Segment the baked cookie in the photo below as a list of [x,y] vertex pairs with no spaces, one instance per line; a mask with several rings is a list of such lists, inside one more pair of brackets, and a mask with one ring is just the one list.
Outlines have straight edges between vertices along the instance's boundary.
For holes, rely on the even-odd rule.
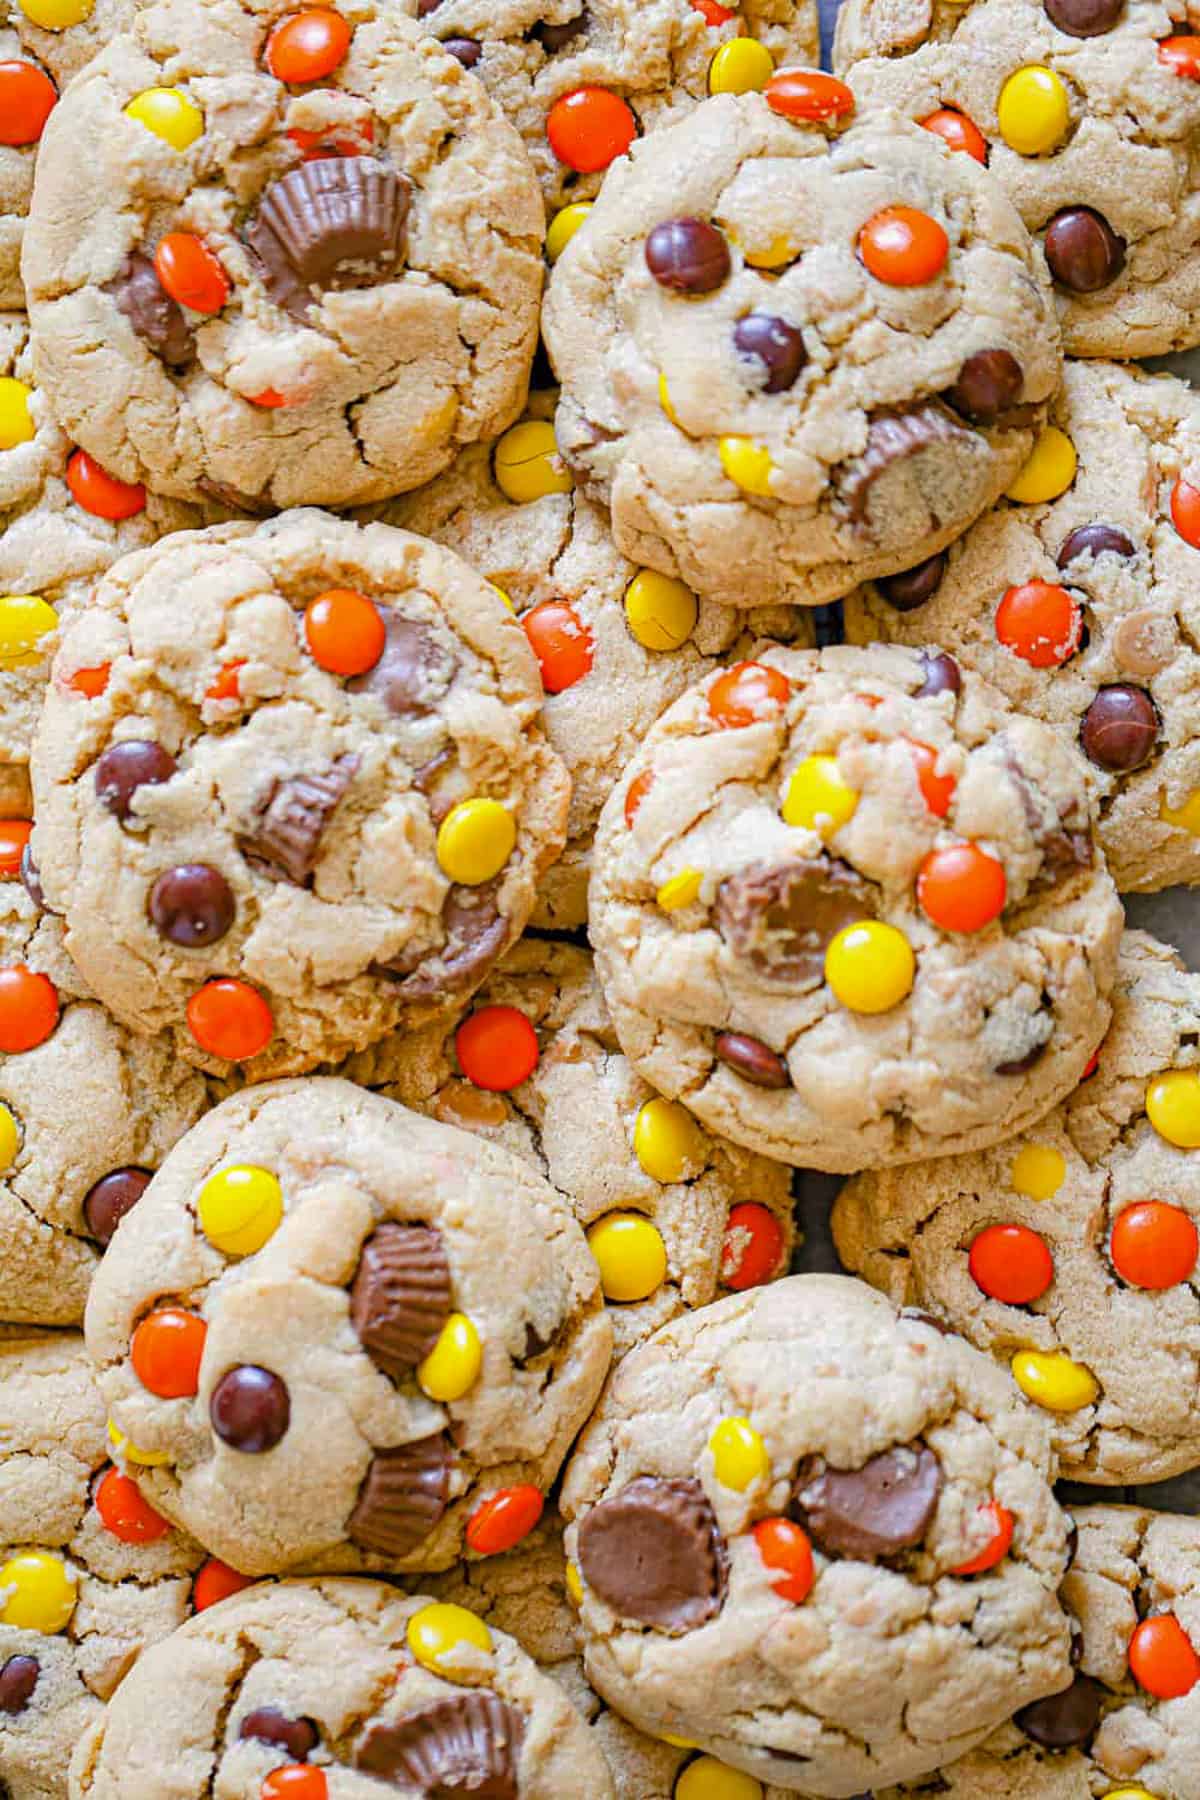
[[249,1079],[300,1071],[360,1048],[401,1022],[410,1026],[457,1009],[528,919],[541,875],[563,844],[569,781],[539,730],[542,687],[529,643],[490,586],[448,551],[379,523],[364,527],[307,509],[270,521],[178,535],[115,566],[62,638],[37,744],[35,855],[47,901],[66,916],[68,949],[101,999],[132,1027],[170,1032],[180,1055],[220,1074],[239,1063]]
[[85,1329],[113,1415],[148,1499],[239,1570],[258,1575],[301,1565],[438,1570],[459,1556],[481,1503],[514,1486],[531,1505],[549,1488],[608,1371],[612,1338],[594,1261],[566,1200],[516,1157],[341,1081],[325,1079],[246,1090],[220,1105],[177,1147],[118,1234],[93,1284]]
[[685,1108],[656,1096],[622,1055],[586,951],[565,943],[524,938],[495,969],[462,1024],[395,1034],[346,1063],[341,1073],[408,1106],[502,1145],[530,1163],[568,1198],[597,1258],[619,1355],[671,1317],[711,1301],[721,1287],[744,1289],[787,1272],[794,1240],[789,1169],[701,1131]]
[[598,972],[624,1054],[667,1098],[681,1100],[711,1129],[786,1162],[847,1172],[996,1142],[1040,1117],[1077,1082],[1106,1027],[1122,914],[1110,879],[1096,855],[1085,773],[1077,755],[1043,724],[1014,714],[999,695],[944,654],[878,646],[806,652],[773,649],[695,687],[656,724],[606,804],[597,835],[590,918]]
[[511,1640],[462,1609],[404,1595],[379,1581],[327,1580],[259,1585],[181,1630],[142,1661],[76,1759],[73,1777],[74,1800],[198,1800],[217,1792],[226,1800],[260,1800],[260,1796],[394,1794],[400,1800],[476,1794],[508,1800],[613,1800],[603,1760],[564,1693]]
[[1193,593],[1200,561],[1200,488],[1186,478],[1191,471],[1200,479],[1200,397],[1169,375],[1151,377],[1108,363],[1068,363],[1045,443],[1015,493],[939,556],[895,577],[861,589],[845,603],[846,633],[853,643],[877,638],[917,645],[936,643],[1001,690],[1018,710],[1045,720],[1083,748],[1100,805],[1099,837],[1118,890],[1145,890],[1200,880],[1200,661],[1193,639]]
[[986,163],[1017,208],[1053,278],[1066,351],[1072,355],[1132,358],[1186,348],[1200,341],[1200,95],[1196,83],[1200,67],[1186,0],[934,0],[847,0],[838,17],[833,60],[864,106],[897,108],[943,138],[952,150]]
[[559,447],[589,495],[611,504],[616,542],[623,553],[731,606],[830,601],[866,578],[910,566],[956,537],[1019,473],[1059,373],[1059,346],[1049,287],[1013,207],[986,172],[892,113],[854,119],[849,89],[814,71],[776,74],[762,94],[717,96],[614,166],[588,218],[554,266],[542,328],[563,391],[556,421]]
[[66,428],[117,477],[189,499],[215,495],[242,508],[369,502],[421,484],[447,466],[457,448],[508,426],[524,401],[537,332],[543,213],[537,181],[517,134],[473,77],[386,0],[298,10],[286,0],[211,0],[181,12],[174,0],[141,0],[132,19],[64,95],[48,119],[23,258],[39,376]]
[[568,1467],[562,1496],[568,1554],[579,1572],[587,1676],[605,1699],[642,1731],[684,1739],[758,1778],[833,1796],[920,1774],[969,1749],[1012,1710],[1070,1684],[1070,1628],[1055,1595],[1067,1562],[1067,1523],[1049,1489],[1054,1466],[1046,1426],[1003,1375],[962,1340],[895,1311],[868,1287],[837,1277],[799,1276],[727,1299],[664,1327],[620,1364]]

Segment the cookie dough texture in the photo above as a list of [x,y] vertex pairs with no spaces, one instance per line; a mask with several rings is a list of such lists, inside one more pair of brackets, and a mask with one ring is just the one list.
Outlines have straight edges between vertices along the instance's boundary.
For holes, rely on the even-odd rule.
[[[467,1518],[480,1499],[502,1487],[530,1483],[548,1490],[609,1369],[612,1335],[601,1301],[596,1266],[566,1201],[516,1157],[341,1081],[308,1081],[250,1089],[223,1103],[181,1144],[116,1236],[89,1301],[87,1334],[115,1420],[140,1451],[165,1454],[170,1462],[138,1472],[150,1501],[245,1574],[262,1574],[307,1565],[437,1570],[461,1555]],[[130,1337],[138,1321],[159,1300],[191,1308],[208,1326],[196,1397],[163,1401],[141,1386],[129,1360]],[[239,1258],[222,1251],[205,1235],[196,1210],[208,1177],[231,1166],[264,1171],[282,1188],[283,1219],[259,1250]],[[443,1404],[416,1379],[417,1357],[395,1348],[392,1312],[419,1342],[423,1334],[390,1295],[427,1293],[423,1317],[435,1343],[451,1314],[467,1316],[482,1346],[475,1380]],[[233,1368],[265,1369],[284,1390],[283,1432],[272,1447],[246,1450],[216,1430],[212,1395]],[[420,1229],[398,1236],[389,1221]]]
[[[1200,836],[1163,816],[1164,810],[1180,813],[1200,788],[1200,660],[1194,647],[1198,621],[1194,593],[1199,553],[1172,524],[1171,498],[1178,479],[1200,481],[1200,407],[1191,389],[1167,375],[1148,377],[1114,364],[1070,362],[1051,410],[1052,423],[1072,440],[1078,461],[1076,476],[1064,495],[1043,504],[1003,503],[944,553],[944,569],[930,599],[909,611],[890,605],[885,587],[866,586],[845,603],[848,638],[940,645],[1003,692],[1017,710],[1046,721],[1084,749],[1100,808],[1100,841],[1119,891],[1152,890],[1200,879]],[[1068,588],[1087,627],[1079,650],[1058,666],[1036,667],[998,640],[995,614],[1007,591],[1037,580]],[[1118,743],[1114,760],[1132,761],[1132,768],[1112,768],[1089,753],[1089,743],[1107,755],[1098,722],[1131,690],[1138,706],[1148,697],[1152,709],[1144,742],[1132,749]]]
[[[1049,288],[1014,209],[984,169],[891,114],[872,115],[835,132],[779,117],[761,95],[715,97],[614,167],[592,212],[554,267],[542,327],[563,392],[556,424],[560,449],[590,496],[611,503],[617,545],[624,553],[730,605],[827,602],[865,578],[906,567],[950,541],[1011,483],[1030,451],[1035,423],[1058,378],[1059,349]],[[920,286],[888,286],[869,274],[856,252],[859,233],[874,215],[899,203],[923,211],[944,228],[950,248],[943,272]],[[719,286],[698,296],[659,286],[644,257],[649,232],[670,218],[698,218],[724,233],[731,271]],[[968,356],[1001,348],[1020,365],[1020,391],[987,428],[974,426],[944,400]],[[734,327],[754,311],[801,330],[806,361],[790,386],[767,393],[761,359],[736,352]],[[723,468],[721,443],[749,439],[754,491],[737,486]]]
[[[989,169],[1011,199],[1042,251],[1047,226],[1063,211],[1082,207],[1097,213],[1123,243],[1123,267],[1093,292],[1055,283],[1066,351],[1075,356],[1136,357],[1187,348],[1200,340],[1200,205],[1197,200],[1197,157],[1200,146],[1200,98],[1195,83],[1159,55],[1159,42],[1191,30],[1184,0],[1127,0],[1125,5],[1045,7],[1036,0],[847,0],[838,17],[833,64],[850,82],[863,106],[889,106],[919,120],[946,106],[966,114],[987,140]],[[1070,118],[1060,139],[1047,154],[1021,154],[1001,134],[997,106],[1005,82],[1029,66],[1047,68],[1064,84]],[[1089,36],[1058,28],[1051,17],[1092,23]]]
[[[667,1326],[622,1362],[568,1469],[563,1491],[567,1552],[580,1569],[586,1672],[600,1694],[640,1730],[685,1738],[756,1777],[834,1797],[918,1775],[970,1749],[1017,1706],[1070,1685],[1069,1624],[1054,1594],[1067,1563],[1066,1522],[1049,1488],[1053,1467],[1046,1428],[1005,1378],[959,1338],[941,1335],[926,1321],[899,1317],[865,1286],[837,1277],[803,1276],[726,1300]],[[756,1521],[786,1513],[805,1493],[815,1556],[815,1584],[799,1605],[775,1593],[751,1532]],[[718,1480],[712,1432],[730,1417],[757,1431],[770,1464],[740,1491]],[[995,1499],[1017,1520],[1011,1554],[982,1576],[956,1577],[954,1569],[979,1549],[980,1509]],[[673,1547],[661,1591],[674,1597],[649,1623],[639,1560],[659,1531]],[[865,1498],[882,1467],[891,1468],[876,1506]]]
[[[350,0],[341,10],[354,31],[349,55],[317,88],[287,89],[262,62],[269,30],[292,9],[288,0],[215,0],[201,7],[147,0],[57,105],[47,126],[23,260],[41,379],[66,427],[114,474],[187,499],[215,492],[261,506],[369,502],[417,485],[442,470],[460,446],[505,428],[522,405],[537,332],[543,215],[537,181],[516,133],[473,77],[383,0]],[[144,266],[168,232],[198,235],[223,268],[230,294],[220,311],[146,329],[156,278]],[[124,113],[143,91],[175,87],[203,116],[203,134],[181,152]],[[308,163],[292,132],[309,144],[348,141],[364,153]],[[281,238],[269,238],[271,219],[288,222]]]
[[[103,1000],[131,1027],[169,1031],[180,1055],[222,1074],[230,1066],[197,1042],[184,1020],[188,1001],[208,977],[241,977],[266,998],[275,1022],[272,1041],[242,1066],[251,1078],[301,1071],[364,1046],[400,1021],[410,1026],[456,1009],[527,920],[542,873],[563,843],[569,781],[540,732],[541,683],[529,642],[491,587],[449,552],[383,525],[357,526],[311,510],[178,536],[114,568],[62,641],[40,735],[35,853],[48,901],[66,914],[68,949]],[[315,596],[338,586],[372,598],[388,629],[384,650],[373,670],[348,680],[318,665],[307,644],[302,613]],[[479,798],[505,806],[515,825],[515,847],[490,880],[451,882],[438,862],[437,830],[454,805]],[[212,918],[198,944],[165,936],[147,909],[164,873],[200,865]],[[115,745],[153,743],[175,763],[171,779],[142,783],[116,812],[98,791]],[[65,685],[73,670],[110,665],[104,693],[87,701]]]
[[[723,729],[710,712],[711,678],[666,712],[626,770],[601,816],[591,897],[597,969],[623,1050],[643,1076],[667,1096],[683,1100],[708,1128],[777,1158],[808,1167],[847,1172],[998,1141],[1038,1118],[1076,1083],[1107,1025],[1122,915],[1110,880],[1095,852],[1085,774],[1078,758],[1046,725],[1015,715],[994,691],[947,660],[877,645],[809,653],[770,649],[758,660],[791,683],[785,701],[764,703],[751,723]],[[824,975],[827,946],[842,928],[874,918],[902,933],[916,961],[911,991],[885,1012],[854,1012],[836,998]],[[917,873],[932,850],[965,840],[978,844],[1004,867],[1007,897],[1002,914],[977,932],[953,934],[934,925],[916,899]],[[797,769],[803,793],[814,756],[834,759],[833,777],[851,815],[839,826],[827,812],[824,832],[784,822],[781,809]],[[954,785],[944,817],[929,811],[913,750],[924,745]],[[692,903],[666,911],[655,897],[666,883],[691,871],[700,878]],[[651,778],[629,827],[624,808],[633,781]],[[726,1033],[759,1046],[747,1060],[744,1045],[727,1046]]]
[[257,1800],[265,1777],[290,1759],[280,1743],[241,1733],[263,1708],[306,1726],[305,1739],[317,1738],[306,1760],[324,1771],[331,1795],[395,1794],[399,1800],[419,1800],[437,1793],[488,1792],[531,1800],[612,1800],[612,1787],[585,1725],[562,1693],[507,1636],[495,1632],[490,1652],[477,1651],[463,1676],[450,1680],[418,1664],[406,1652],[407,1625],[429,1602],[374,1581],[327,1580],[259,1585],[200,1617],[144,1660],[76,1762],[71,1800],[198,1800],[215,1792],[234,1800]]
[[[832,1220],[842,1261],[903,1304],[917,1305],[966,1335],[1005,1366],[1019,1351],[1063,1352],[1092,1372],[1101,1389],[1094,1404],[1049,1418],[1065,1475],[1101,1485],[1153,1481],[1191,1469],[1200,1459],[1200,1437],[1191,1396],[1200,1348],[1200,1302],[1188,1280],[1157,1290],[1130,1285],[1113,1267],[1109,1247],[1112,1225],[1125,1208],[1142,1200],[1161,1199],[1200,1221],[1200,1172],[1196,1152],[1169,1143],[1145,1114],[1148,1085],[1165,1072],[1199,1067],[1200,977],[1185,971],[1176,955],[1143,932],[1124,934],[1112,1022],[1093,1075],[1027,1133],[987,1151],[857,1176],[841,1190]],[[982,1229],[996,1223],[1021,1225],[1040,1234],[1053,1259],[1054,1280],[1042,1296],[1023,1306],[1008,1305],[981,1292],[968,1268],[969,1247]],[[1054,1191],[1040,1201],[1019,1190],[1031,1152],[1048,1151]]]
[[675,1315],[713,1300],[740,1248],[736,1243],[727,1251],[730,1211],[746,1201],[768,1209],[781,1250],[773,1275],[786,1272],[794,1239],[789,1169],[697,1130],[692,1156],[678,1181],[661,1182],[645,1171],[633,1148],[640,1109],[655,1097],[621,1052],[587,953],[571,944],[526,938],[509,953],[476,997],[475,1008],[514,1007],[534,1024],[540,1045],[537,1065],[527,1080],[508,1092],[485,1091],[463,1075],[456,1049],[456,1033],[440,1027],[393,1035],[346,1064],[345,1075],[395,1100],[513,1151],[567,1196],[579,1222],[587,1229],[611,1213],[630,1213],[650,1219],[662,1236],[668,1266],[661,1285],[645,1299],[609,1306],[618,1355]]

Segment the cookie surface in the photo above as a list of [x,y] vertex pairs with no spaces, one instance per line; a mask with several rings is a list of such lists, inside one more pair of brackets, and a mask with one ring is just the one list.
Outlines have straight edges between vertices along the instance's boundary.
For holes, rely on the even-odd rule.
[[[569,783],[537,724],[542,692],[530,644],[489,585],[449,552],[383,525],[357,526],[311,510],[267,522],[179,535],[113,569],[62,639],[38,745],[35,856],[48,902],[66,915],[69,950],[100,997],[135,1028],[170,1031],[179,1054],[219,1073],[239,1062],[251,1078],[299,1071],[363,1046],[402,1020],[412,1025],[459,1007],[528,918],[542,871],[562,844]],[[98,672],[95,695],[79,692],[79,670]]]
[[640,1073],[669,1098],[681,1100],[710,1128],[765,1153],[812,1169],[855,1170],[997,1141],[1048,1110],[1078,1079],[1107,1025],[1121,914],[1111,881],[1095,857],[1084,768],[1048,727],[1013,714],[998,695],[944,655],[878,647],[805,653],[776,649],[694,688],[656,724],[607,803],[597,836],[591,926],[598,972],[622,1047]]
[[335,506],[384,498],[436,475],[460,446],[503,429],[522,405],[536,337],[543,219],[538,183],[516,133],[472,76],[384,0],[350,0],[339,15],[323,8],[319,48],[296,41],[287,0],[215,0],[180,17],[172,0],[148,0],[59,102],[48,120],[23,260],[41,380],[66,428],[115,475],[188,499],[214,495],[249,510],[316,502]]
[[556,424],[560,449],[590,495],[611,503],[616,541],[624,553],[730,605],[830,601],[864,578],[907,566],[957,536],[1019,473],[1060,366],[1050,290],[1010,201],[970,158],[952,157],[928,134],[887,112],[829,127],[784,117],[792,83],[832,78],[780,74],[764,95],[718,96],[640,146],[610,172],[601,197],[554,267],[543,315],[543,334],[563,390]]

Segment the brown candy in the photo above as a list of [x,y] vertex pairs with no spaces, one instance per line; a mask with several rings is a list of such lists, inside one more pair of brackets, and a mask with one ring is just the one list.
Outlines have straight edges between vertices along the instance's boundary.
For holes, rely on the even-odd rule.
[[446,1511],[453,1454],[445,1434],[441,1433],[397,1448],[376,1452],[347,1525],[347,1535],[362,1548],[393,1557],[403,1557],[416,1548],[436,1526]]
[[765,393],[774,394],[791,389],[808,361],[801,330],[790,322],[768,313],[752,312],[739,319],[734,329],[734,344],[740,356],[757,364],[765,376],[762,386]]
[[945,396],[952,407],[976,424],[990,425],[1017,403],[1022,391],[1024,376],[1020,362],[1007,349],[996,348],[976,351],[963,362],[956,381]]
[[1087,555],[1096,558],[1105,553],[1111,553],[1122,559],[1132,558],[1136,554],[1134,544],[1128,536],[1117,528],[1098,523],[1078,527],[1068,535],[1060,549],[1056,560],[1058,569],[1063,572],[1076,558]]
[[876,1455],[860,1469],[847,1471],[830,1468],[819,1458],[808,1458],[798,1469],[793,1489],[792,1511],[825,1553],[867,1560],[889,1556],[921,1543],[932,1520],[944,1480],[940,1464],[933,1452],[920,1441]]
[[725,1587],[724,1547],[713,1511],[699,1480],[638,1476],[612,1498],[596,1504],[581,1522],[578,1539],[579,1565],[587,1584],[617,1615],[678,1634],[695,1629],[719,1611]]
[[105,1248],[109,1244],[121,1220],[140,1200],[151,1180],[151,1172],[137,1167],[124,1167],[111,1172],[95,1183],[85,1197],[83,1205],[84,1217],[89,1234]]
[[440,1234],[431,1227],[386,1221],[365,1241],[350,1293],[350,1320],[369,1358],[392,1379],[400,1379],[430,1353],[452,1308],[450,1271]]
[[903,613],[915,610],[929,600],[941,585],[946,567],[945,552],[939,552],[911,568],[891,576],[878,578],[875,584],[882,597],[896,610]]
[[790,1086],[790,1079],[785,1061],[758,1038],[738,1033],[721,1033],[716,1038],[714,1048],[717,1058],[751,1084],[768,1089],[783,1089]]
[[268,186],[245,237],[271,299],[303,324],[321,291],[368,287],[394,278],[402,265],[412,190],[409,180],[378,160],[360,156],[306,162]]
[[433,1800],[518,1800],[520,1755],[525,1732],[525,1715],[492,1692],[477,1691],[435,1701],[395,1721],[377,1721],[367,1728],[354,1753],[354,1767]]
[[654,227],[645,241],[644,254],[646,264],[654,278],[662,287],[681,294],[700,295],[715,291],[727,280],[731,271],[731,258],[725,235],[709,222],[691,216],[666,221]]
[[533,27],[528,35],[540,43],[547,55],[553,55],[567,47],[589,24],[588,10],[585,6],[576,16],[562,23],[552,24],[542,20]]
[[1093,860],[1093,849],[1088,831],[1076,829],[1074,813],[1065,818],[1056,817],[1049,821],[1044,818],[1041,804],[1016,756],[1010,747],[1006,747],[1005,760],[1017,790],[1028,828],[1042,852],[1043,863],[1033,885],[1043,889],[1055,885],[1080,869],[1090,868]]
[[1159,719],[1153,701],[1143,688],[1127,685],[1114,685],[1100,689],[1084,716],[1080,731],[1080,740],[1085,753],[1094,764],[1112,772],[1127,773],[1143,765],[1152,755],[1158,737]]
[[406,967],[383,971],[404,975],[403,992],[408,998],[430,998],[457,993],[477,985],[483,971],[495,961],[509,941],[510,923],[496,905],[496,881],[477,887],[452,886],[444,902],[442,918],[446,941],[436,958],[430,958],[412,973]]
[[318,772],[300,774],[277,782],[269,794],[255,830],[240,842],[246,854],[273,874],[303,887],[311,876],[328,822],[356,776],[362,759],[354,754],[345,754]]
[[[906,466],[936,450],[938,467],[958,464],[965,458],[969,459],[981,440],[946,407],[932,401],[906,410],[884,410],[871,417],[865,451],[844,469],[838,483],[837,497],[841,511],[868,538],[890,530],[893,513],[905,510],[903,500],[894,497],[906,492],[910,472]],[[922,496],[936,484],[931,467],[928,479],[916,478]]]
[[156,741],[126,740],[109,746],[97,760],[94,773],[95,791],[101,802],[123,823],[131,817],[134,796],[141,786],[166,783],[175,774],[177,766],[174,758]]
[[1063,33],[1079,38],[1090,38],[1108,33],[1118,23],[1124,9],[1125,0],[1043,0],[1045,13],[1051,22]]
[[18,1654],[9,1657],[0,1668],[0,1712],[13,1716],[24,1712],[36,1688],[40,1674],[40,1663],[33,1656]]
[[447,692],[456,668],[455,659],[436,640],[427,626],[393,609],[380,609],[385,621],[385,646],[379,659],[369,671],[346,682],[347,692],[374,694],[391,714],[402,718],[422,716],[434,710]]
[[274,1448],[286,1434],[290,1421],[290,1397],[286,1385],[278,1375],[257,1365],[236,1365],[223,1375],[214,1388],[209,1407],[211,1424],[217,1436],[232,1449],[244,1454],[262,1454]]
[[[1026,1073],[1038,1063],[1047,1049],[1052,1031],[1052,1025],[1044,1039],[1034,1044],[1023,1054],[995,1065],[995,1072],[1000,1075],[1013,1076]],[[1044,1016],[1039,1013],[1038,1018]]]
[[957,694],[961,691],[962,684],[961,671],[956,661],[949,654],[938,651],[923,651],[920,658],[923,671],[923,679],[915,694],[916,698],[930,697],[945,692]]
[[1122,669],[1134,675],[1149,677],[1167,667],[1174,657],[1178,644],[1178,631],[1173,615],[1146,609],[1127,614],[1120,622],[1113,635],[1112,644],[1114,658]]
[[1056,213],[1046,228],[1044,250],[1051,274],[1060,285],[1075,293],[1095,293],[1112,283],[1125,267],[1126,240],[1115,233],[1101,214],[1090,207],[1072,207]]
[[231,929],[236,913],[236,904],[229,883],[219,871],[206,864],[184,864],[167,871],[154,882],[148,901],[148,912],[163,940],[188,948],[207,946],[220,940]]
[[304,1762],[319,1742],[320,1734],[314,1721],[306,1717],[293,1718],[277,1708],[268,1706],[256,1709],[243,1717],[238,1730],[238,1739],[250,1739],[281,1747],[287,1754],[288,1760],[293,1763]]
[[1014,1722],[1034,1743],[1052,1750],[1064,1750],[1084,1745],[1095,1730],[1107,1691],[1102,1684],[1087,1675],[1077,1674],[1070,1687],[1061,1692],[1038,1700],[1015,1713]]
[[479,41],[468,37],[455,36],[441,40],[443,49],[457,60],[465,69],[473,69],[479,62],[482,55],[482,46]]
[[192,359],[195,349],[194,337],[181,306],[162,288],[152,260],[139,252],[131,252],[126,258],[120,275],[104,288],[114,299],[119,310],[128,320],[134,332],[166,363],[180,367]]
[[716,927],[733,951],[770,979],[791,985],[823,980],[824,956],[830,940],[844,927],[875,915],[875,908],[868,884],[850,866],[824,854],[815,858],[776,864],[756,863],[723,881],[718,890],[715,911]]

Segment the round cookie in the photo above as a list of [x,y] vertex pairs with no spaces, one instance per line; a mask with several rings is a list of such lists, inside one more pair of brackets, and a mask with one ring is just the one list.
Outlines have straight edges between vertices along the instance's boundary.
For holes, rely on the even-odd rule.
[[641,1731],[684,1739],[758,1778],[833,1796],[920,1774],[968,1750],[1017,1707],[1070,1685],[1070,1628],[1055,1595],[1067,1563],[1067,1521],[1052,1498],[1049,1432],[1004,1376],[962,1340],[901,1316],[867,1287],[838,1277],[798,1276],[725,1300],[665,1326],[620,1364],[569,1465],[562,1494],[567,1550],[579,1573],[587,1676],[602,1695]]
[[142,1660],[100,1727],[81,1748],[72,1773],[75,1800],[194,1800],[215,1792],[227,1800],[259,1800],[262,1793],[301,1791],[297,1777],[274,1773],[285,1769],[313,1771],[302,1791],[350,1795],[385,1792],[403,1800],[474,1794],[525,1800],[613,1800],[602,1757],[563,1692],[509,1639],[466,1612],[402,1594],[378,1581],[329,1580],[259,1585],[189,1625]]
[[479,1506],[501,1489],[548,1490],[608,1371],[612,1339],[593,1258],[566,1201],[517,1157],[341,1081],[324,1079],[251,1088],[219,1105],[175,1150],[117,1236],[93,1283],[85,1327],[111,1409],[148,1498],[233,1566],[255,1575],[306,1565],[429,1570],[445,1567],[461,1554]]
[[133,18],[66,93],[48,120],[23,259],[40,378],[66,428],[115,475],[188,499],[214,495],[248,510],[313,503],[337,506],[385,498],[437,475],[461,446],[504,429],[523,404],[537,333],[543,214],[537,181],[517,134],[472,76],[385,0],[347,0],[340,13],[322,7],[313,42],[289,0],[209,0],[180,17],[172,0],[143,0]]
[[597,834],[590,921],[600,979],[624,1053],[659,1091],[688,1105],[708,1128],[784,1161],[824,1170],[853,1171],[996,1142],[1041,1116],[1076,1083],[1107,1025],[1122,913],[1098,856],[1081,760],[1046,725],[1013,714],[999,695],[944,655],[880,647],[802,652],[774,649],[694,688],[656,724],[607,803]]
[[[955,538],[1020,472],[1060,368],[1050,289],[1012,205],[984,171],[892,113],[814,123],[787,114],[799,105],[854,106],[850,92],[827,76],[796,70],[773,77],[764,94],[716,96],[616,164],[590,214],[556,263],[543,314],[544,337],[563,390],[556,427],[560,450],[590,496],[611,504],[616,544],[625,554],[731,606],[829,601],[865,579],[907,567]],[[816,101],[795,96],[818,83]]]
[[900,1302],[920,1306],[1008,1366],[1032,1400],[1046,1406],[1065,1475],[1091,1483],[1155,1482],[1193,1467],[1200,1461],[1200,1431],[1191,1397],[1200,1331],[1196,1262],[1200,1216],[1200,976],[1186,972],[1175,954],[1142,932],[1125,933],[1111,1025],[1090,1076],[1062,1105],[1021,1136],[986,1151],[856,1177],[844,1187],[834,1207],[833,1228],[841,1260]]
[[308,509],[265,522],[179,535],[114,567],[62,639],[39,735],[34,776],[38,813],[34,850],[47,900],[67,917],[67,948],[101,999],[138,1030],[169,1030],[181,1055],[219,1074],[240,1063],[249,1079],[300,1071],[364,1046],[397,1024],[414,1025],[456,1009],[526,923],[543,871],[563,844],[569,782],[538,726],[542,689],[529,643],[489,585],[448,551],[379,523],[362,527]]
[[794,1237],[789,1169],[701,1131],[687,1111],[656,1096],[621,1053],[587,953],[571,944],[525,938],[512,949],[475,998],[472,1011],[457,1028],[395,1034],[345,1064],[340,1073],[403,1104],[498,1143],[530,1163],[568,1198],[599,1262],[618,1356],[673,1316],[713,1300],[720,1289],[753,1287],[788,1271]]
[[1200,160],[1200,69],[1184,0],[899,0],[847,0],[838,17],[833,61],[865,107],[891,106],[926,124],[959,152],[985,161],[1018,210],[1053,278],[1066,351],[1075,356],[1137,357],[1183,349],[1200,342],[1200,219],[1195,200]]
[[1069,363],[1050,415],[1064,465],[1025,497],[999,506],[932,562],[858,591],[844,607],[848,639],[939,645],[1001,690],[1018,710],[1047,721],[1083,749],[1100,805],[1100,841],[1119,891],[1148,890],[1200,880],[1200,661],[1195,648],[1195,588],[1200,540],[1200,490],[1187,476],[1200,470],[1200,403],[1191,389],[1167,375],[1148,377],[1110,363]]

